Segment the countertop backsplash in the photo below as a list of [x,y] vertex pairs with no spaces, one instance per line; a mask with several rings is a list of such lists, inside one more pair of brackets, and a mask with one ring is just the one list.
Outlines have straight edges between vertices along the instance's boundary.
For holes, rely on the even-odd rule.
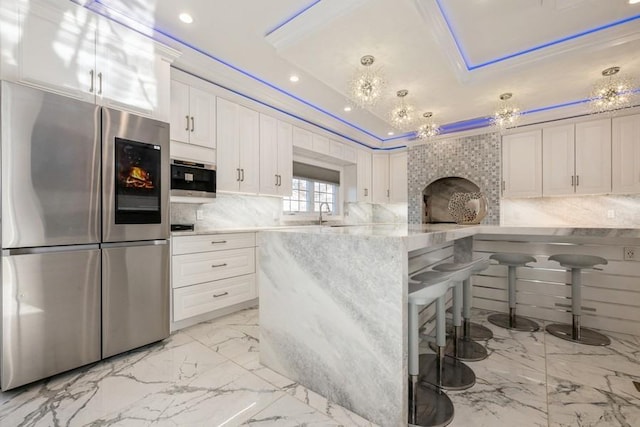
[[594,227],[615,227],[636,228],[640,227],[640,195],[601,195],[597,196],[580,196],[552,197],[521,199],[501,199],[501,225],[508,226],[571,226]]

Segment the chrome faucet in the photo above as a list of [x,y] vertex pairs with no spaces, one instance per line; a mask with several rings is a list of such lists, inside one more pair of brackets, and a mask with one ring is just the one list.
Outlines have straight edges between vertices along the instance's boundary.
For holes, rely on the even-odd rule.
[[322,209],[325,204],[327,208],[326,214],[327,213],[331,213],[330,205],[326,202],[321,202],[319,208],[319,225],[322,225],[323,221],[324,222],[322,218],[323,211]]

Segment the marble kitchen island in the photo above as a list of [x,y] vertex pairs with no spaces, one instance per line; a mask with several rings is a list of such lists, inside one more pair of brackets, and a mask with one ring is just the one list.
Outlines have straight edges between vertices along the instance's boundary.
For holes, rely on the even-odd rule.
[[440,246],[453,241],[454,260],[465,260],[472,255],[472,236],[483,235],[569,236],[575,239],[602,239],[610,241],[628,238],[633,244],[640,236],[640,230],[572,228],[540,228],[440,225],[376,225],[347,227],[316,227],[258,232],[258,272],[261,334],[260,339],[260,359],[261,363],[375,423],[384,426],[407,425],[407,339],[406,335],[407,277],[410,270],[410,254],[425,248]]

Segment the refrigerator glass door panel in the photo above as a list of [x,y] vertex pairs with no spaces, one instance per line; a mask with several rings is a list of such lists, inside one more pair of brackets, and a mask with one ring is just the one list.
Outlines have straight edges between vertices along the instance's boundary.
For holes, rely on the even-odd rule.
[[169,124],[107,108],[102,108],[102,157],[103,193],[102,242],[136,241],[169,238],[169,210],[168,205],[169,183]]
[[[81,247],[46,248],[52,250],[44,253],[25,253],[18,255],[5,255],[10,251],[4,251],[2,258],[3,277],[2,310],[2,357],[1,384],[3,391],[100,360],[100,250],[94,244],[95,250]],[[55,252],[57,248],[64,252]]]
[[161,222],[161,204],[160,200],[161,188],[160,178],[161,166],[161,158],[160,145],[146,144],[119,138],[115,138],[116,151],[115,160],[115,224],[157,224]]
[[2,247],[9,248],[98,243],[100,238],[100,151],[99,128],[100,122],[99,107],[93,105],[3,81],[0,92],[1,101],[2,187]]
[[102,245],[102,333],[103,339],[102,356],[105,358],[169,337],[169,246],[167,240],[156,241],[107,244]]

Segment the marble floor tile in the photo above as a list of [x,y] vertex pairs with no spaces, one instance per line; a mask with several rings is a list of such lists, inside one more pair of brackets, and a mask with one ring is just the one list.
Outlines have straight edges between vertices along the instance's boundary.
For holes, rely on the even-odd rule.
[[285,395],[265,409],[244,422],[242,425],[255,426],[289,427],[304,426],[339,426],[340,423],[306,405],[293,397],[288,395]]
[[548,381],[548,395],[549,427],[571,427],[575,426],[604,427],[631,427],[640,425],[640,393],[636,393],[636,397],[622,396],[568,380],[549,376]]

